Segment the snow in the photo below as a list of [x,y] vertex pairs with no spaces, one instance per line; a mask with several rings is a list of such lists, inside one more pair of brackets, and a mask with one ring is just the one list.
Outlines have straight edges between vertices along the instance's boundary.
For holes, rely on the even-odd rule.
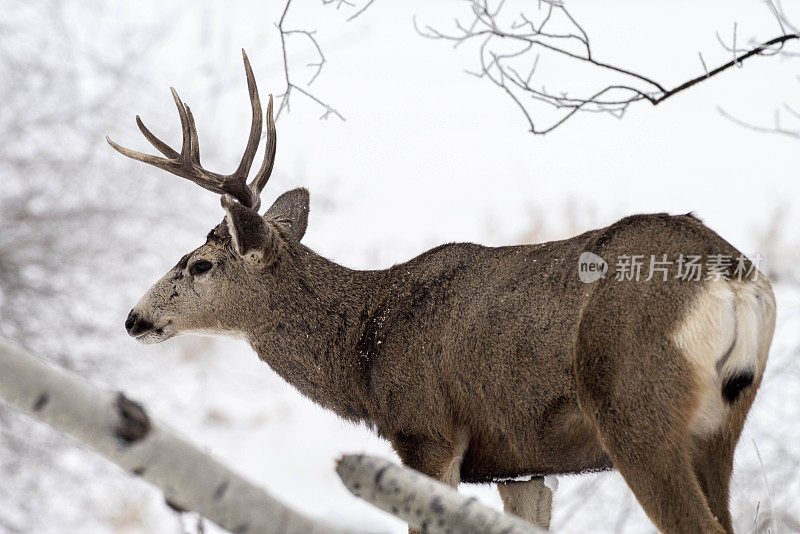
[[[619,121],[606,116],[579,115],[547,137],[531,137],[514,107],[493,87],[463,74],[472,56],[442,43],[423,40],[414,33],[410,16],[446,24],[461,3],[379,1],[347,27],[342,20],[316,22],[328,62],[313,89],[340,110],[348,121],[317,121],[320,109],[296,94],[291,113],[280,118],[276,171],[263,197],[266,205],[287,189],[303,185],[311,190],[311,214],[305,242],[316,251],[352,268],[385,268],[443,242],[471,241],[494,245],[517,243],[533,232],[555,239],[608,223],[630,212],[695,212],[740,250],[756,250],[776,207],[798,202],[797,141],[758,133],[735,126],[718,114],[717,105],[752,121],[770,121],[773,108],[796,92],[795,72],[780,60],[759,58],[655,108],[635,106]],[[144,273],[132,273],[132,301],[109,318],[119,323],[102,379],[147,406],[151,413],[291,505],[314,516],[376,532],[406,533],[405,524],[351,496],[333,471],[334,460],[346,451],[396,458],[389,445],[363,427],[344,422],[308,401],[279,379],[242,341],[186,337],[148,348],[127,340],[122,324],[129,307],[180,256],[195,246],[222,215],[217,198],[189,184],[175,187],[197,206],[190,220],[180,219],[181,230],[152,244],[172,258]],[[202,143],[213,146],[203,163],[211,169],[228,169],[239,156],[250,117],[237,49],[246,47],[263,94],[283,90],[273,24],[280,6],[253,1],[200,9],[169,34],[168,54],[156,54],[149,64],[155,87],[174,86],[192,103]],[[39,533],[174,532],[178,521],[156,492],[76,445],[64,446],[61,438],[31,425],[30,446],[44,446],[41,464],[25,465],[0,493],[0,532],[14,524]],[[800,290],[777,283],[778,327],[766,375],[737,452],[731,503],[739,530],[751,527],[757,508],[762,516],[774,507],[789,514],[800,491],[800,387],[796,333],[800,324]],[[587,24],[598,54],[676,83],[698,73],[697,49],[709,65],[725,58],[713,35],[739,19],[739,31],[763,37],[776,32],[763,4],[756,2],[681,3],[682,9],[615,2],[574,2],[573,13]],[[545,479],[554,492],[554,532],[650,532],[655,531],[617,472]],[[161,97],[153,131],[178,131],[168,93],[142,94],[130,101],[131,115]],[[214,103],[194,102],[209,77],[238,81]],[[460,490],[500,509],[501,504],[493,486],[462,486]],[[148,1],[125,7],[147,24],[157,17],[161,3]],[[215,72],[186,72],[200,53],[220,58]],[[197,53],[198,32],[192,21],[205,13],[209,38]],[[27,491],[48,499],[46,508],[22,506]],[[169,178],[153,171],[140,176],[149,187]],[[121,124],[115,139],[135,139],[135,127]],[[304,27],[304,8],[299,4],[291,25]],[[797,210],[790,212],[785,228],[797,228]]]

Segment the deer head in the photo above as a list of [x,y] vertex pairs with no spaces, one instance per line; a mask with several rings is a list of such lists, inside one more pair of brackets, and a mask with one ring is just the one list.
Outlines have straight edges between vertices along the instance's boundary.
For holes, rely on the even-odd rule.
[[[261,192],[269,179],[273,167],[276,148],[276,133],[273,115],[273,99],[271,95],[267,109],[267,143],[263,163],[254,178],[248,184],[247,179],[259,144],[262,128],[262,111],[255,80],[249,61],[243,49],[243,57],[252,110],[252,120],[249,138],[238,168],[232,174],[224,175],[206,170],[201,165],[197,131],[191,110],[181,101],[175,89],[170,89],[179,113],[183,135],[181,151],[177,152],[150,132],[137,115],[136,122],[143,135],[164,157],[153,156],[122,147],[107,137],[108,143],[121,154],[180,176],[220,195],[225,219],[208,234],[205,244],[186,255],[146,293],[128,315],[125,326],[129,334],[144,343],[157,343],[183,333],[203,333],[245,335],[247,324],[257,312],[263,315],[263,294],[281,294],[281,285],[293,283],[278,276],[277,264],[292,261],[288,252],[304,236],[309,209],[309,195],[306,189],[296,189],[281,195],[262,217],[259,213]],[[262,302],[253,301],[257,293]]]

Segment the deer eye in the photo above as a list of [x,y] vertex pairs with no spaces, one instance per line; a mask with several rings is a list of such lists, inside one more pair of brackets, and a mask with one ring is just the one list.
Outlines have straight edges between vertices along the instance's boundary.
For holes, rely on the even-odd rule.
[[195,276],[206,272],[210,270],[213,266],[211,262],[203,260],[194,263],[190,266],[189,271],[191,275]]

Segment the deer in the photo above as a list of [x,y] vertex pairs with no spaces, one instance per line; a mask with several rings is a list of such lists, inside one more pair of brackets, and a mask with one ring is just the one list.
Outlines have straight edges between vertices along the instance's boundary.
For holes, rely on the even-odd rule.
[[601,271],[593,282],[581,280],[578,267],[584,253],[603,258],[695,255],[742,257],[739,251],[693,215],[637,214],[568,239],[531,245],[490,247],[469,243],[446,243],[386,269],[354,270],[326,259],[303,244],[310,208],[309,191],[301,187],[281,194],[262,215],[260,196],[270,177],[277,149],[272,96],[267,107],[267,132],[263,163],[251,181],[247,181],[261,137],[262,111],[252,67],[242,51],[253,117],[246,147],[236,171],[226,176],[201,167],[197,129],[190,109],[171,88],[182,126],[182,145],[178,152],[159,139],[136,117],[141,134],[165,157],[135,151],[106,140],[121,154],[186,179],[221,196],[224,219],[207,234],[204,244],[187,254],[145,293],[124,322],[128,334],[144,344],[159,343],[181,334],[208,334],[242,338],[274,371],[306,397],[346,420],[366,425],[392,445],[403,464],[448,485],[496,482],[506,511],[547,528],[550,513],[541,514],[542,476],[617,469],[654,525],[663,533],[733,533],[728,494],[735,447],[763,376],[775,325],[775,300],[769,280],[745,257],[746,275],[733,277],[733,264],[719,270],[728,276],[684,278],[658,275],[645,279],[617,279]]

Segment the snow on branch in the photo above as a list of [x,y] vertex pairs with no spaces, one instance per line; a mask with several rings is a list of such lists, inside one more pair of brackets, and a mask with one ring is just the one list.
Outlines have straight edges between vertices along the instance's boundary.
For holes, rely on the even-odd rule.
[[341,530],[306,517],[289,508],[246,480],[150,418],[144,408],[123,395],[94,386],[67,372],[43,361],[17,346],[0,339],[0,398],[13,407],[75,438],[131,473],[148,481],[162,490],[168,503],[174,508],[195,511],[227,530],[235,533],[288,534],[343,534],[352,530]]
[[365,455],[345,455],[337,463],[336,470],[348,490],[379,508],[408,522],[411,527],[430,534],[456,532],[464,534],[532,534],[546,532],[519,518],[497,511],[483,505],[474,498],[461,495],[453,488],[428,477],[412,469],[400,466],[388,460]]
[[[451,42],[455,47],[472,40],[478,43],[478,70],[468,73],[492,83],[507,95],[522,112],[533,134],[545,134],[558,127],[578,112],[601,112],[620,118],[632,103],[644,101],[655,106],[668,99],[755,56],[773,55],[781,52],[785,43],[800,38],[800,32],[788,23],[783,12],[769,3],[779,23],[781,35],[760,43],[752,43],[748,49],[737,46],[737,31],[735,25],[730,46],[717,36],[731,56],[730,61],[710,69],[700,54],[702,73],[673,87],[630,69],[601,60],[594,55],[588,33],[567,9],[563,0],[542,0],[528,3],[524,11],[511,14],[507,0],[466,0],[472,5],[472,15],[468,21],[455,20],[455,30],[443,31],[428,25],[422,28],[414,21],[417,32],[424,37]],[[588,66],[613,77],[615,81],[580,94],[546,88],[546,83],[539,82],[536,71],[542,53],[551,54]],[[541,126],[530,109],[531,104],[542,104],[556,112],[554,119]]]

